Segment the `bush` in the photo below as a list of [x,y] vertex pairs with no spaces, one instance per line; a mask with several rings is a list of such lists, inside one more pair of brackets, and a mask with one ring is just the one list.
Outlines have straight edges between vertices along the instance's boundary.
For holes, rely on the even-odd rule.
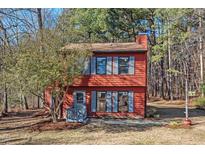
[[200,97],[198,98],[193,101],[194,105],[200,107],[204,107],[205,105],[205,98],[204,97]]
[[[147,111],[146,115],[148,118],[159,118],[159,115],[157,115],[157,110],[155,108],[148,108]],[[157,116],[156,115],[157,115]]]
[[179,128],[181,126],[181,122],[179,121],[170,121],[168,125],[169,127],[174,128]]
[[203,84],[202,83],[201,88],[202,93],[205,93],[205,84]]

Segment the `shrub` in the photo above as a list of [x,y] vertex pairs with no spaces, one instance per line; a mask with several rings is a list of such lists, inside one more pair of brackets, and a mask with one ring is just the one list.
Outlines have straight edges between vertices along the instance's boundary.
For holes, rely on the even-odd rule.
[[193,101],[193,102],[195,106],[197,106],[201,107],[205,106],[205,98],[204,97],[200,97],[196,99]]
[[[146,115],[148,118],[158,118],[160,117],[156,117],[157,111],[155,108],[148,108]],[[159,116],[159,115],[158,114],[158,116]]]
[[203,84],[202,83],[201,88],[202,93],[205,93],[205,84]]
[[168,127],[171,128],[181,128],[182,124],[180,121],[171,121],[168,123]]

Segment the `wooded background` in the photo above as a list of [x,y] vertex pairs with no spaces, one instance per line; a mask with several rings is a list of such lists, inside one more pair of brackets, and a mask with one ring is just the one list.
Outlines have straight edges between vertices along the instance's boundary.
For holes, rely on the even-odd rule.
[[[77,70],[72,68],[76,64],[72,60],[80,56],[85,57],[89,55],[82,55],[82,51],[77,54],[70,53],[66,60],[62,61],[65,57],[65,52],[61,52],[59,57],[58,50],[68,43],[85,42],[91,43],[94,42],[127,42],[134,41],[137,34],[147,34],[149,43],[148,62],[148,91],[149,97],[158,97],[170,100],[185,98],[185,79],[188,79],[188,87],[189,91],[195,91],[198,95],[203,97],[205,88],[204,81],[204,48],[203,44],[205,35],[205,9],[108,9],[45,9],[38,8],[34,9],[0,9],[0,102],[3,106],[2,107],[3,112],[8,112],[8,106],[20,104],[22,108],[37,107],[42,107],[41,101],[43,89],[49,84],[59,79],[65,72],[61,70],[66,64],[68,70]],[[65,74],[72,79],[67,82],[72,82],[73,77],[81,71],[79,69],[78,73],[71,71]]]

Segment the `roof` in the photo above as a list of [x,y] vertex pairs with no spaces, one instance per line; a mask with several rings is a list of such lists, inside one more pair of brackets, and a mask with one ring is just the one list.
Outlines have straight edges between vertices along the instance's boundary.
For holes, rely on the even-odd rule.
[[87,48],[91,50],[91,51],[98,52],[125,52],[123,51],[136,52],[147,51],[147,40],[146,36],[137,36],[136,41],[136,42],[118,43],[85,43],[71,43],[65,46],[64,49],[78,49]]

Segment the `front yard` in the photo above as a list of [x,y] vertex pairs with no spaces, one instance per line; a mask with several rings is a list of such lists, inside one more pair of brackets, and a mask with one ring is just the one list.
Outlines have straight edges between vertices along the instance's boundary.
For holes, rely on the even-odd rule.
[[[17,113],[13,113],[8,117],[2,118],[0,121],[0,144],[205,144],[205,111],[201,110],[198,110],[191,106],[190,110],[190,114],[193,124],[190,128],[176,127],[172,128],[172,127],[152,125],[135,125],[129,126],[125,124],[124,125],[103,123],[104,122],[91,122],[86,125],[79,125],[77,124],[71,125],[64,122],[59,122],[59,124],[52,124],[48,122],[48,118],[44,118],[36,114],[41,110],[32,110],[24,112]],[[173,120],[177,121],[181,121],[184,117],[184,108],[183,103],[170,103],[157,101],[149,104],[149,105],[156,109],[157,113],[161,116],[158,119],[153,121],[165,121],[168,123]]]

